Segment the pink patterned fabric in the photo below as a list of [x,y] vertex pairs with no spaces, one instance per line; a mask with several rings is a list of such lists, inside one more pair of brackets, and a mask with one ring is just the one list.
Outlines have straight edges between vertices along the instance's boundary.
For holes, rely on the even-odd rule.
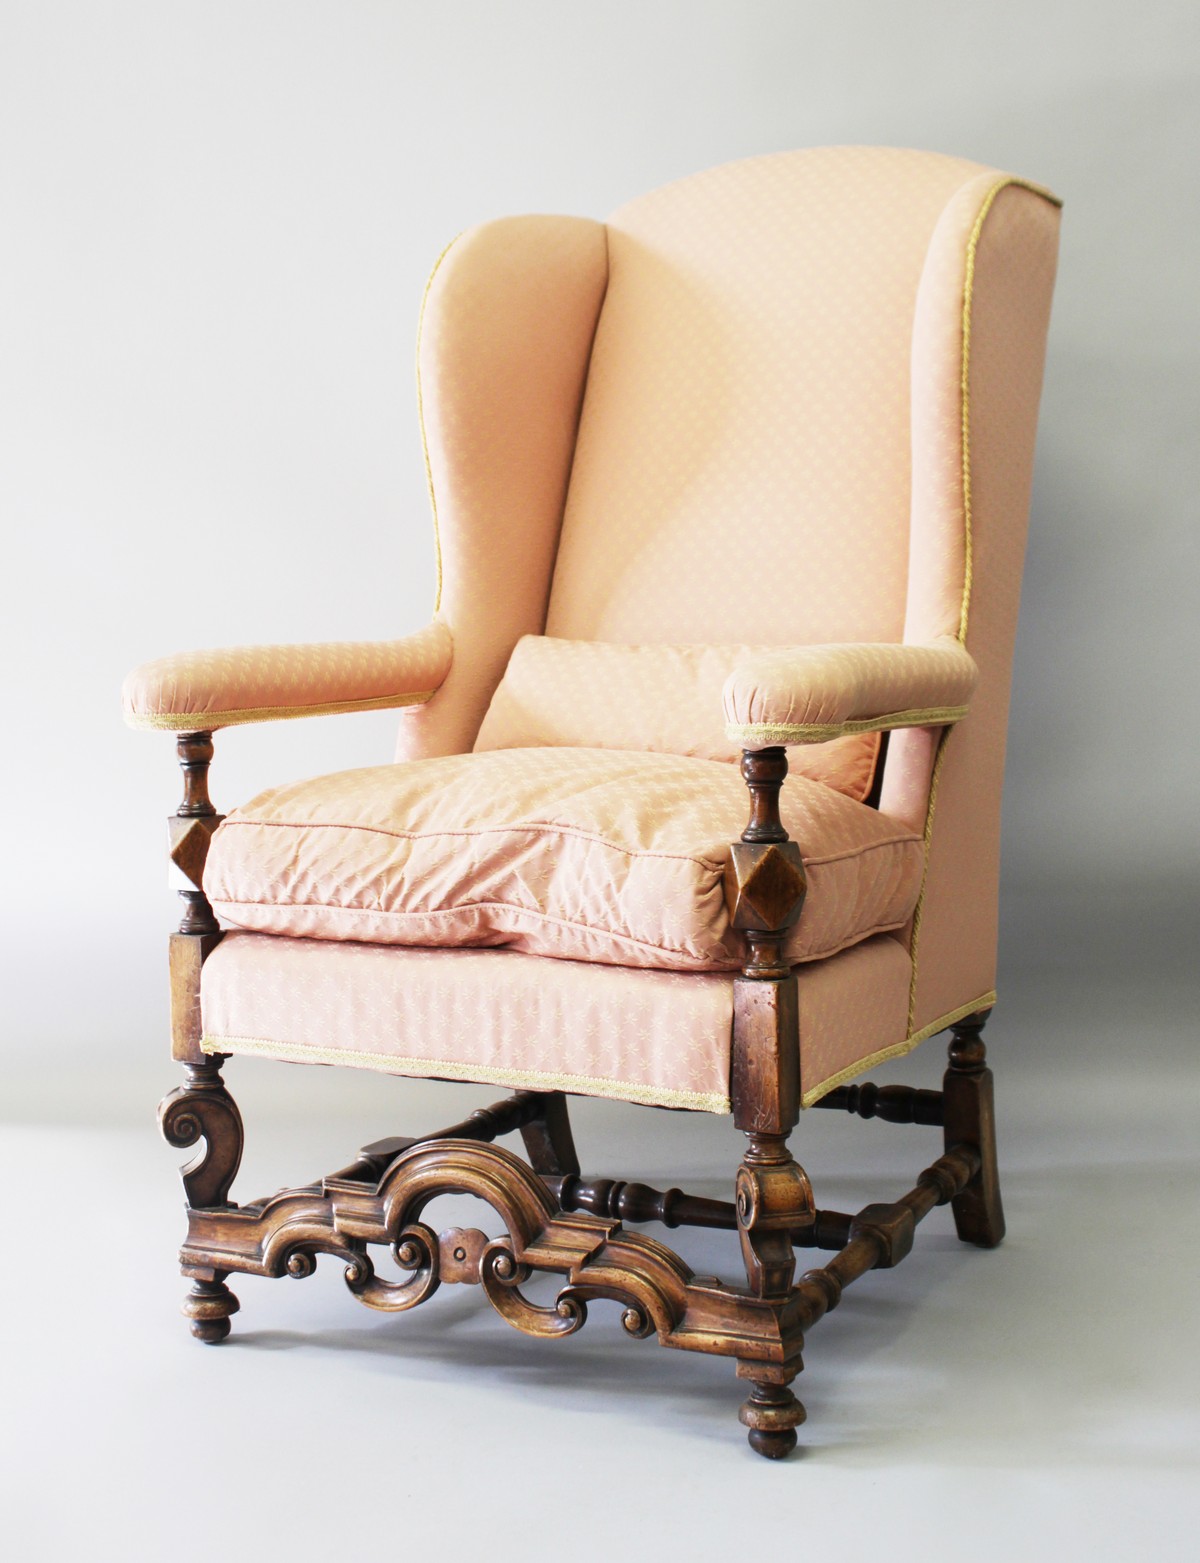
[[801,744],[826,737],[828,731],[859,724],[889,729],[926,721],[942,723],[963,717],[979,674],[970,656],[954,638],[928,646],[879,644],[799,647],[762,653],[742,660],[724,685],[724,706],[729,738],[748,745]]
[[[497,751],[346,772],[271,790],[230,816],[215,834],[205,870],[205,889],[218,913],[239,926],[281,935],[449,947],[501,945],[560,958],[704,972],[741,966],[745,942],[730,928],[726,884],[731,842],[739,836],[747,813],[745,785],[732,765],[695,758],[601,750],[547,748]],[[805,856],[809,897],[786,949],[793,962],[815,960],[908,920],[919,886],[923,860],[921,838],[875,811],[803,777],[785,788],[782,819]]]
[[608,224],[609,280],[592,353],[546,626],[549,635],[623,642],[812,644],[903,640],[912,466],[909,388],[914,310],[929,243],[947,203],[983,170],[962,160],[890,148],[841,147],[770,155],[724,165],[653,191],[615,212]]
[[[838,834],[845,799],[794,776],[784,790],[785,817],[810,857],[811,893],[796,939],[816,938],[800,971],[805,1079],[832,1080],[880,1050],[899,1050],[962,1009],[990,1000],[995,974],[999,817],[1010,669],[1058,223],[1053,199],[973,163],[895,149],[835,148],[749,159],[652,192],[601,224],[573,218],[512,218],[468,232],[443,255],[427,290],[419,347],[421,408],[439,547],[440,631],[398,678],[396,648],[326,650],[311,668],[270,647],[157,665],[131,680],[126,709],[134,724],[185,728],[423,699],[402,720],[398,755],[430,764],[500,763],[485,749],[583,740],[630,764],[614,743],[683,751],[677,765],[720,769],[722,734],[709,725],[710,649],[958,642],[980,672],[968,717],[954,728],[901,728],[892,735],[883,780],[883,841]],[[727,987],[728,978],[696,974],[737,960],[710,878],[743,819],[744,797],[652,819],[641,785],[601,781],[587,793],[553,792],[557,749],[538,750],[546,793],[519,784],[496,857],[486,857],[488,806],[467,786],[466,862],[439,851],[431,823],[458,830],[461,805],[384,786],[371,806],[337,789],[307,804],[352,803],[362,819],[253,819],[222,828],[211,863],[254,926],[321,924],[322,941],[295,941],[325,964],[358,947],[328,941],[453,928],[456,936],[534,949],[577,940],[588,961],[683,960],[690,975],[597,969],[637,1023],[625,979]],[[563,666],[530,706],[537,668],[522,650],[482,732],[480,726],[518,640],[614,643],[574,654],[573,671],[657,645],[671,700],[655,704],[653,676],[622,700],[606,672],[581,694]],[[407,1017],[435,1016],[449,960],[528,961],[536,972],[567,971],[572,960],[377,948],[401,988],[422,959],[421,1002],[365,981],[365,992]],[[860,796],[876,738],[813,745],[801,764],[830,763],[822,778]],[[735,710],[795,716],[794,692],[758,683],[737,685]],[[480,982],[478,1017],[517,1014]],[[498,898],[486,907],[459,898],[474,873]],[[828,845],[836,837],[855,872],[880,881],[862,893]],[[686,827],[682,849],[655,857],[656,834]],[[871,917],[900,915],[904,928],[864,939]],[[388,852],[416,876],[396,884],[379,869]],[[405,835],[371,813],[403,801]],[[651,880],[653,862],[673,864],[677,893]],[[817,960],[851,926],[863,942]],[[919,896],[908,863],[929,842]],[[906,1018],[892,1014],[899,980],[909,982]],[[233,970],[234,936],[212,958]]]
[[727,165],[650,193],[614,215],[609,224],[609,283],[594,346],[546,625],[551,636],[645,642],[765,640],[779,645],[960,639],[981,671],[970,718],[945,736],[935,809],[932,782],[941,733],[934,727],[899,730],[888,749],[882,807],[931,839],[928,881],[911,930],[915,966],[909,1027],[915,1034],[964,1005],[989,998],[995,981],[999,816],[1012,644],[1059,218],[1055,199],[995,171],[956,159],[892,149],[836,148],[775,155]]
[[914,519],[906,639],[916,641],[954,632],[981,670],[969,717],[943,737],[934,798],[929,787],[938,735],[915,731],[893,735],[884,779],[883,808],[929,833],[927,879],[911,936],[915,964],[909,1029],[916,1035],[947,1014],[991,995],[996,983],[1000,817],[1012,658],[1029,510],[1037,416],[1057,255],[1060,212],[1046,195],[994,175],[977,179],[949,204],[931,244],[918,304],[913,347]]
[[[697,975],[546,960],[509,950],[424,950],[231,932],[204,964],[202,985],[203,1047],[214,1053],[259,1055],[296,1062],[335,1063],[412,1076],[476,1081],[507,1088],[562,1089],[573,1093],[721,1113],[728,1111],[733,978],[726,974]],[[859,1062],[903,1046],[909,963],[902,945],[885,935],[798,970],[802,1084],[808,1105]]]
[[436,620],[426,628],[400,640],[240,647],[178,654],[139,666],[126,678],[122,693],[125,720],[133,727],[175,730],[213,730],[231,725],[352,710],[398,707],[427,701],[445,679],[452,662],[452,640],[446,625]]
[[[725,733],[721,710],[722,692],[730,675],[745,664],[757,665],[757,648],[742,646],[627,646],[595,641],[572,641],[528,635],[517,644],[476,739],[475,750],[545,746],[590,747],[665,752],[731,762],[739,761],[742,747]],[[869,733],[809,746],[792,757],[793,774],[809,777],[861,801],[871,792],[879,737]]]
[[429,280],[421,315],[418,350],[419,405],[438,548],[438,612],[455,635],[455,665],[434,699],[408,713],[400,725],[397,758],[408,759],[468,751],[518,637],[542,630],[593,335],[607,280],[606,232],[603,223],[558,215],[503,218],[468,231],[447,248]]

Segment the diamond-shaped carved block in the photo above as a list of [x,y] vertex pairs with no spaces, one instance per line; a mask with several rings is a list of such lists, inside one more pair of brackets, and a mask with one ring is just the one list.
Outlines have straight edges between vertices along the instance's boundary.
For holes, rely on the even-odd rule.
[[190,882],[198,888],[202,888],[202,876],[211,838],[224,816],[214,815],[192,817],[174,816],[168,817],[168,853],[171,860]]
[[806,881],[799,847],[794,841],[778,843],[735,843],[732,847],[732,924],[738,930],[777,931],[791,927],[799,917],[806,891]]

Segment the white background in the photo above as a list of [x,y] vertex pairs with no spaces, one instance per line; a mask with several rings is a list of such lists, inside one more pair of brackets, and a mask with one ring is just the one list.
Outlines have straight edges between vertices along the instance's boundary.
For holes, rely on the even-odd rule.
[[[1119,1139],[1125,1163],[1158,1155],[1195,1107],[1197,664],[1200,144],[1200,10],[1188,2],[809,3],[613,0],[469,4],[0,0],[0,525],[3,529],[2,1117],[31,1124],[141,1125],[173,1075],[165,1044],[163,819],[179,795],[170,739],[121,727],[118,684],[133,663],[177,649],[251,641],[390,637],[421,626],[433,607],[432,537],[415,418],[413,355],[420,290],[437,252],[462,227],[506,212],[559,211],[598,216],[656,184],[744,154],[840,142],[900,144],[959,154],[1050,184],[1065,198],[1062,260],[1047,372],[1008,773],[1001,995],[1009,1028],[1011,1144],[1029,1176],[1031,1225],[1050,1220],[1035,1191],[1056,1142],[1049,1092],[1068,1121],[1083,1208]],[[377,714],[220,733],[213,796],[226,809],[273,781],[390,758],[395,718]],[[379,1081],[246,1066],[244,1096],[265,1121],[283,1106],[321,1124],[376,1100]],[[1136,1441],[1170,1375],[1136,1376],[1112,1458]],[[1100,1382],[1118,1345],[1098,1335],[1080,1370]],[[145,1165],[172,1213],[169,1158],[150,1151]],[[635,1145],[648,1120],[613,1108],[606,1121]],[[1100,1485],[1108,1452],[1076,1460]],[[1092,1222],[1090,1264],[1115,1234]],[[1168,1467],[1182,1446],[1173,1422],[1161,1437]],[[1152,1257],[1134,1268],[1136,1290],[1155,1286]],[[1054,1420],[1030,1385],[1030,1425]],[[1045,1278],[1036,1271],[1017,1289],[1032,1303]],[[702,1131],[732,1156],[725,1124]]]

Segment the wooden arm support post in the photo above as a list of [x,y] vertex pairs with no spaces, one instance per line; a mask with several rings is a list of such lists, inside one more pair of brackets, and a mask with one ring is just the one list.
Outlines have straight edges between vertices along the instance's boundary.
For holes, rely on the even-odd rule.
[[[746,935],[749,959],[735,982],[731,1090],[735,1123],[749,1141],[737,1175],[735,1200],[739,1235],[750,1289],[756,1297],[782,1304],[790,1295],[795,1271],[793,1233],[813,1225],[816,1208],[808,1178],[787,1148],[787,1139],[799,1116],[800,1096],[797,983],[784,952],[788,931],[799,918],[807,888],[799,847],[788,838],[779,813],[779,794],[788,769],[785,749],[774,747],[743,753],[741,769],[750,793],[750,818],[739,842],[732,846],[733,926]],[[738,1374],[752,1381],[751,1395],[740,1412],[753,1448],[773,1459],[785,1456],[796,1443],[795,1427],[804,1419],[804,1409],[788,1387],[800,1366],[801,1338],[797,1337],[795,1359],[765,1373],[763,1363],[738,1362]]]

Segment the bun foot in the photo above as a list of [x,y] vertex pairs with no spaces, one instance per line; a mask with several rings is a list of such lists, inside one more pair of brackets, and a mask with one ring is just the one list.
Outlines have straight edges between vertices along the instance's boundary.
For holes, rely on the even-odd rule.
[[190,1324],[191,1335],[206,1344],[220,1344],[231,1331],[230,1316],[239,1310],[239,1301],[220,1278],[211,1281],[195,1280],[180,1309]]
[[796,1432],[792,1429],[777,1433],[766,1432],[751,1428],[748,1434],[748,1441],[752,1449],[763,1457],[775,1460],[785,1458],[796,1447],[798,1440]]
[[768,1459],[783,1459],[797,1446],[796,1427],[806,1419],[806,1410],[786,1385],[755,1384],[749,1398],[740,1408],[739,1419],[748,1429],[748,1442],[755,1452]]

